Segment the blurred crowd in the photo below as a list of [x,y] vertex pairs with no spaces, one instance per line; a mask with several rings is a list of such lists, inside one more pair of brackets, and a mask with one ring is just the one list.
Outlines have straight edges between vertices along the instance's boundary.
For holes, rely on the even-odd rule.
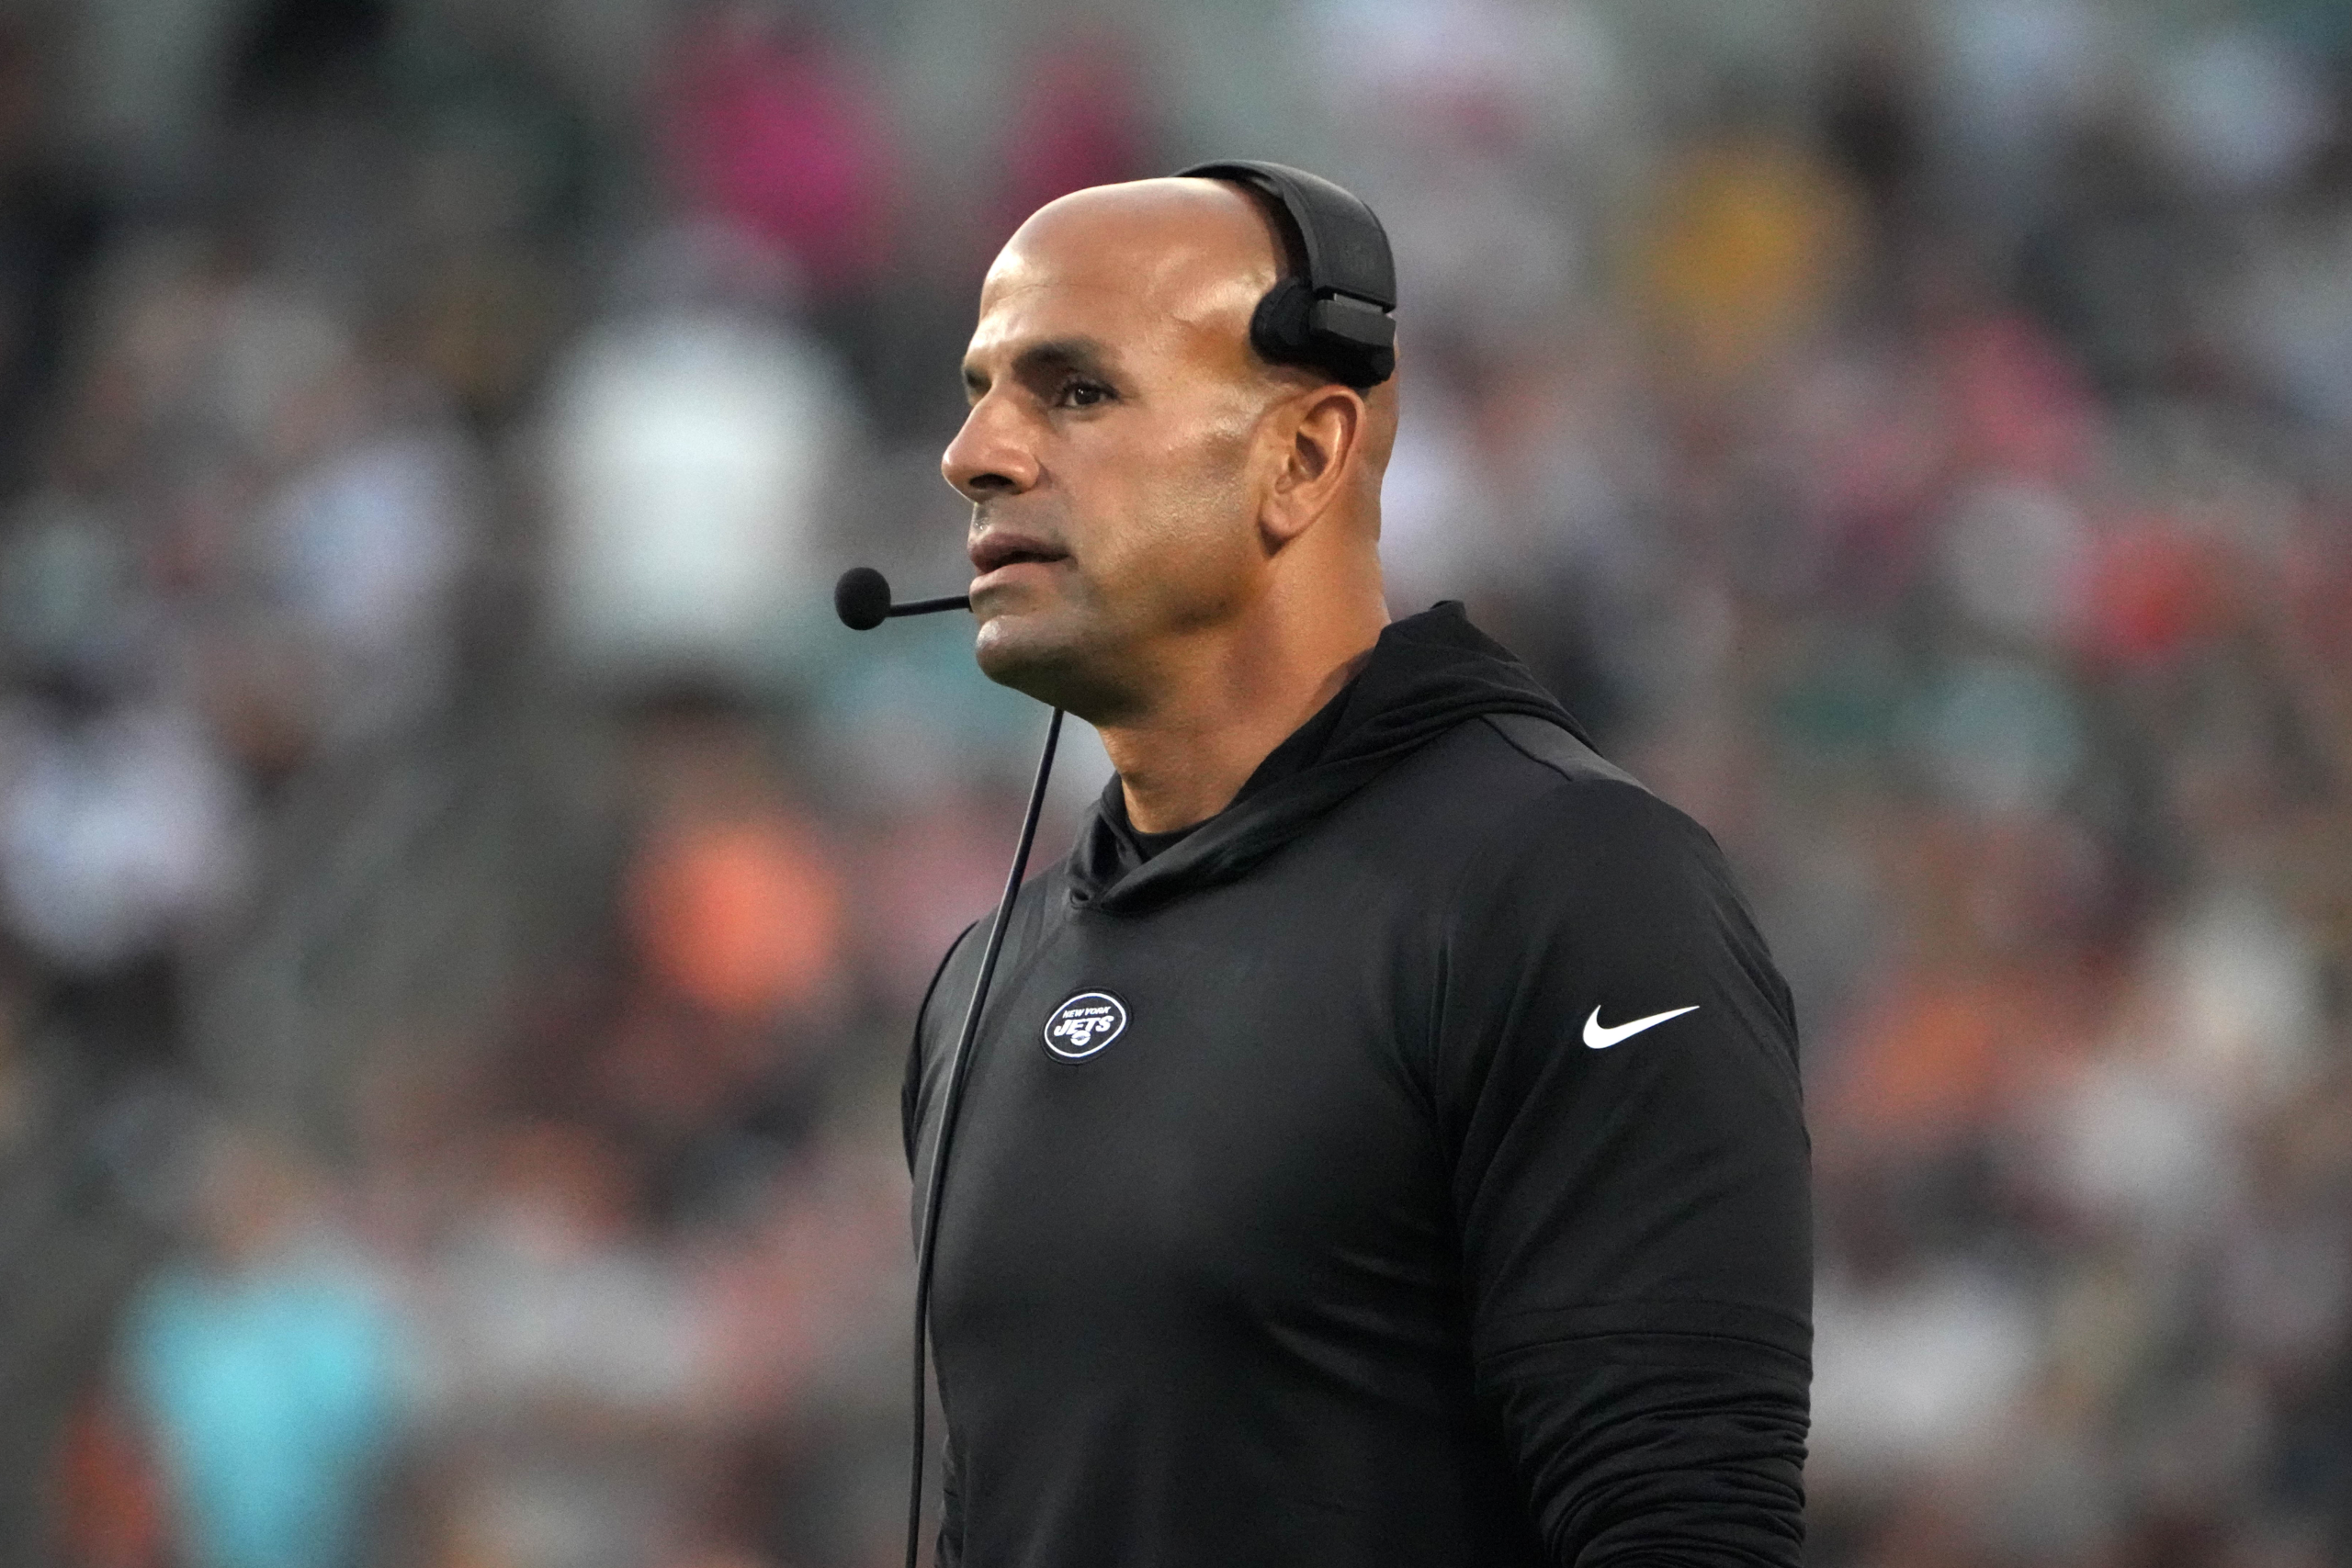
[[[2313,1568],[2352,1560],[2352,13],[2327,0],[1205,0],[1182,16],[1110,4],[619,0],[10,0],[0,7],[0,1564],[66,1568],[866,1568],[896,1552],[910,1269],[896,1092],[912,1013],[944,943],[992,898],[1042,715],[971,670],[967,628],[922,621],[855,640],[830,617],[831,575],[868,560],[923,593],[960,583],[960,509],[934,467],[961,408],[954,367],[985,261],[1017,218],[1058,192],[1213,155],[1284,156],[1354,185],[1386,218],[1401,258],[1407,399],[1383,545],[1399,612],[1453,596],[1549,680],[1619,761],[1712,828],[1738,863],[1800,1002],[1818,1175],[1820,1278],[1811,1561],[1826,1568]],[[1053,795],[1048,853],[1108,772],[1081,743]]]

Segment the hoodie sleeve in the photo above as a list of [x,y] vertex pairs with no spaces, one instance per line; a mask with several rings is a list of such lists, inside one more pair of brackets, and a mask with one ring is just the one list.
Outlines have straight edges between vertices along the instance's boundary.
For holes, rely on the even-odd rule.
[[1811,1337],[1809,1164],[1790,998],[1711,838],[1687,818],[1628,781],[1573,776],[1498,829],[1466,877],[1443,936],[1431,1091],[1453,1167],[1453,1201],[1464,1249],[1477,1390],[1510,1448],[1552,1561],[1578,1568],[1793,1566],[1801,1559]]

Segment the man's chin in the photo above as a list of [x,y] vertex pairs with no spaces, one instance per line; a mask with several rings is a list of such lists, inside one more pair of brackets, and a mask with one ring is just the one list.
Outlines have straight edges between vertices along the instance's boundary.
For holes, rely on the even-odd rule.
[[976,662],[989,679],[1050,705],[1064,707],[1084,718],[1102,700],[1099,678],[1086,651],[1086,640],[1050,611],[997,614],[982,623],[974,644]]
[[1050,682],[1054,671],[1069,662],[1069,637],[1056,635],[1049,614],[999,613],[981,623],[975,640],[975,659],[980,669],[991,681],[1034,695],[1030,685],[1040,680]]

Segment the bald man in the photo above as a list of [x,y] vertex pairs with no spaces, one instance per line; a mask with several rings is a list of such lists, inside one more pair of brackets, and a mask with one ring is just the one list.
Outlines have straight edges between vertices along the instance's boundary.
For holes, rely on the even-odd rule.
[[[1381,478],[1398,419],[1395,382],[1261,357],[1250,318],[1300,251],[1280,209],[1243,185],[1193,177],[1089,189],[1050,204],[1020,227],[989,272],[963,371],[971,407],[943,468],[970,503],[978,660],[989,677],[1092,721],[1118,771],[1069,856],[1023,887],[968,1075],[939,1227],[932,1325],[948,1435],[940,1562],[989,1568],[1795,1564],[1811,1348],[1807,1160],[1790,998],[1710,837],[1598,756],[1543,686],[1450,604],[1390,625],[1377,560]],[[928,1168],[949,1057],[983,944],[977,926],[949,953],[920,1019],[905,1101],[910,1162]]]

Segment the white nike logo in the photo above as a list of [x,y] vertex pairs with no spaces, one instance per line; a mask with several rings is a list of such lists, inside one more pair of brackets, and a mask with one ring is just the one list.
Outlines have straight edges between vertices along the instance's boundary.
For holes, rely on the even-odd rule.
[[1697,1004],[1641,1018],[1621,1025],[1611,1027],[1601,1025],[1599,1020],[1599,1007],[1595,1009],[1583,1026],[1583,1042],[1587,1047],[1597,1050],[1609,1048],[1634,1035],[1664,1022],[1698,1010]]

